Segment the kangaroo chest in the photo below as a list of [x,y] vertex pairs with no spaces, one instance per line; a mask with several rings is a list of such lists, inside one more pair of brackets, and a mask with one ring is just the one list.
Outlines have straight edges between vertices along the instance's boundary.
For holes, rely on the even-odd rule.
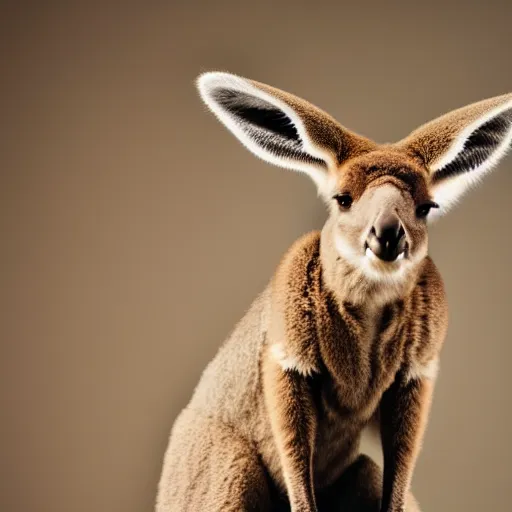
[[323,367],[313,384],[318,421],[315,455],[315,477],[320,488],[339,475],[357,454],[361,432],[375,413],[385,390],[392,384],[396,374],[403,364],[406,357],[408,324],[406,306],[400,301],[386,306],[380,310],[370,314],[346,304],[330,312],[329,316],[323,316],[323,325],[319,327],[319,343]]
[[402,301],[396,301],[376,311],[367,312],[362,307],[358,308],[348,304],[344,304],[324,315],[322,324],[317,326],[319,333],[318,339],[323,369],[319,384],[321,401],[320,406],[341,412],[365,415],[371,413],[383,392],[392,382],[396,373],[404,361],[406,345],[407,309]]
[[276,339],[285,343],[284,352],[293,361],[298,369],[309,369],[319,376],[322,402],[337,401],[337,407],[349,411],[361,411],[375,407],[375,401],[391,382],[403,359],[404,354],[405,332],[413,307],[410,297],[391,300],[378,306],[372,295],[372,288],[368,287],[367,303],[357,304],[338,298],[327,284],[326,273],[321,263],[319,239],[306,245],[292,254],[291,262],[278,277],[276,288],[280,293],[275,303],[276,317],[273,334]]
[[[321,265],[318,239],[313,239],[293,250],[273,284],[273,305],[268,331],[269,355],[277,360],[283,368],[301,373],[308,382],[314,399],[314,409],[317,420],[313,467],[316,488],[321,488],[333,482],[356,457],[362,432],[376,414],[384,392],[390,387],[399,371],[414,371],[422,361],[428,360],[432,347],[431,338],[440,336],[437,316],[443,324],[443,297],[439,278],[431,260],[427,259],[403,290],[392,290],[383,297],[370,283],[355,283],[361,287],[358,296],[346,292],[342,282],[338,287],[330,272]],[[354,303],[341,297],[355,298]],[[357,299],[362,297],[368,299],[360,303]],[[379,302],[381,306],[370,306]]]

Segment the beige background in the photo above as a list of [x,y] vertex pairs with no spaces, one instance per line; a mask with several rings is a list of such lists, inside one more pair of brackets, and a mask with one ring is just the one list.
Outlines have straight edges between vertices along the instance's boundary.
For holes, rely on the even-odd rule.
[[[202,107],[192,83],[198,72],[222,68],[301,94],[332,113],[344,124],[379,141],[397,140],[421,123],[448,110],[490,96],[512,91],[512,3],[497,0],[436,7],[433,3],[347,2],[190,2],[1,2],[0,209],[1,365],[0,510],[8,512],[151,512],[167,435],[178,411],[186,404],[205,364],[270,276],[284,250],[302,233],[321,226],[326,213],[306,177],[265,165],[243,149]],[[451,323],[430,425],[413,484],[426,512],[510,511],[512,418],[510,394],[510,240],[512,161],[510,156],[494,174],[431,232],[431,251],[445,277],[451,305]]]

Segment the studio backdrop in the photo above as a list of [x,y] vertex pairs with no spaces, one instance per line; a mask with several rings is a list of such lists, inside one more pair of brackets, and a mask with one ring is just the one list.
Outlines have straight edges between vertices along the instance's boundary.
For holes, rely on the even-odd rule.
[[[398,140],[425,121],[468,103],[512,91],[512,67],[510,63],[512,2],[454,2],[220,2],[3,2],[0,8],[0,297],[0,404],[0,510],[7,512],[151,512],[171,424],[188,400],[205,365],[270,278],[283,253],[298,236],[321,226],[327,214],[310,181],[300,174],[272,167],[253,157],[205,110],[193,83],[199,73],[211,70],[230,71],[292,92],[324,108],[346,126],[380,142]],[[511,382],[511,221],[512,159],[510,155],[490,177],[430,231],[430,251],[444,277],[450,306],[450,324],[428,429],[412,487],[424,510],[438,512],[510,511],[512,442]]]

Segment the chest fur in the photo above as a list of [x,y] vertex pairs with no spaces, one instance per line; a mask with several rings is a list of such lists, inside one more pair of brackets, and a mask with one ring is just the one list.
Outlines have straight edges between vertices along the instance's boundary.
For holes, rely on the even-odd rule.
[[333,298],[325,297],[321,304],[326,310],[317,326],[319,350],[323,368],[319,371],[317,396],[319,409],[329,415],[358,417],[363,421],[372,415],[383,393],[391,384],[397,372],[406,360],[408,316],[408,309],[403,301],[390,304],[376,311],[370,311],[347,304],[337,305]]
[[344,300],[325,283],[317,238],[312,237],[292,250],[284,260],[272,286],[272,306],[269,318],[268,342],[270,346],[269,354],[280,362],[283,369],[297,371],[310,383],[318,421],[314,463],[316,481],[326,483],[332,477],[340,473],[357,451],[361,432],[375,413],[384,393],[393,382],[398,371],[408,372],[429,359],[436,348],[432,340],[442,337],[444,298],[441,282],[431,261],[425,260],[411,284],[409,292],[379,305],[357,304]]
[[357,305],[339,298],[326,284],[320,254],[319,239],[313,238],[307,243],[301,244],[286,257],[274,282],[272,318],[270,324],[270,339],[274,342],[273,353],[285,369],[292,369],[311,377],[313,382],[320,382],[318,394],[321,406],[325,402],[325,408],[336,406],[340,411],[364,416],[372,413],[383,393],[392,382],[398,370],[416,360],[429,345],[432,307],[427,288],[429,280],[419,272],[417,285],[405,296],[378,306],[363,303]]

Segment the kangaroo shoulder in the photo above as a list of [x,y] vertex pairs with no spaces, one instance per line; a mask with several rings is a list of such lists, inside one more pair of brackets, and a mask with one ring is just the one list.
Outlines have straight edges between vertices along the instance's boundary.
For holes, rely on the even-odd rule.
[[448,326],[448,308],[445,289],[441,275],[431,258],[427,258],[420,273],[416,286],[413,292],[410,322],[410,333],[414,341],[411,346],[414,350],[410,351],[409,358],[409,371],[412,377],[424,376],[434,380],[437,375],[440,353],[445,340]]
[[271,308],[269,322],[268,340],[269,346],[268,356],[273,358],[286,370],[295,370],[303,374],[308,375],[318,370],[319,361],[315,314],[316,295],[321,272],[319,255],[320,251],[320,232],[311,232],[298,239],[285,254],[279,265],[272,281],[271,294]]

